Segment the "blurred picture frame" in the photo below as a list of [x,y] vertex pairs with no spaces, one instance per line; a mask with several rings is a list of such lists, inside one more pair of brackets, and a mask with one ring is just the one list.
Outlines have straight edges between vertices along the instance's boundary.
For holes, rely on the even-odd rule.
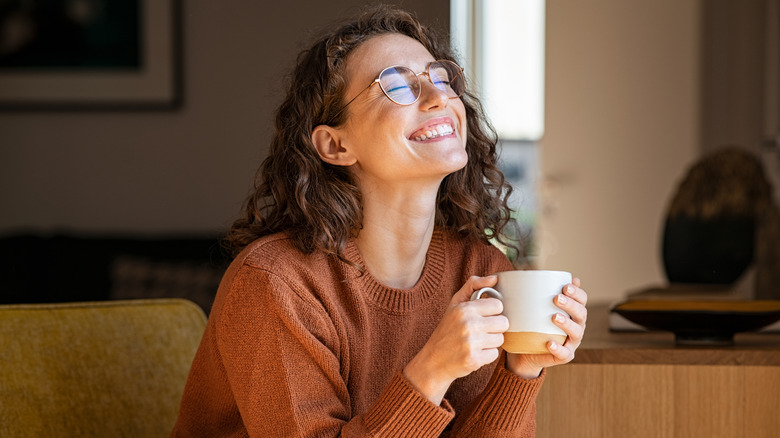
[[181,0],[102,0],[16,1],[10,0],[0,10],[0,111],[41,110],[170,110],[178,108],[182,102]]

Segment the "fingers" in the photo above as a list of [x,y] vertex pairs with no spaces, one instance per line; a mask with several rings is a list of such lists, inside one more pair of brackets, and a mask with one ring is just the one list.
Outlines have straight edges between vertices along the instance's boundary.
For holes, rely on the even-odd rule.
[[477,276],[472,276],[468,279],[466,283],[462,289],[466,289],[468,292],[469,297],[473,291],[478,290],[484,287],[490,287],[495,286],[498,280],[497,276],[493,275],[483,277]]
[[583,306],[587,304],[587,294],[579,285],[580,282],[578,278],[575,278],[572,284],[567,285],[563,290],[564,294],[581,303]]
[[482,277],[476,276],[471,276],[464,285],[453,297],[453,302],[457,303],[469,301],[473,292],[484,287],[493,287],[499,279],[494,275]]
[[584,335],[585,326],[575,322],[561,313],[556,313],[553,317],[553,322],[566,333],[568,338],[567,343],[572,342],[576,347],[580,344]]
[[548,342],[548,350],[555,359],[558,364],[569,363],[574,357],[574,352],[577,348],[571,348],[567,346],[568,342],[563,345],[558,344],[554,342]]
[[557,354],[550,350],[556,357],[560,357],[573,358],[574,352],[581,342],[583,338],[587,320],[587,309],[585,305],[587,302],[587,294],[580,286],[581,284],[579,278],[574,278],[572,283],[564,287],[561,294],[556,297],[555,304],[569,315],[568,317],[562,313],[558,313],[553,316],[554,323],[562,329],[567,334],[568,338],[563,346],[557,345],[558,349]]
[[477,366],[474,366],[474,369],[477,369],[487,364],[494,362],[500,355],[498,347],[494,348],[485,349],[478,353],[476,358]]
[[584,326],[587,319],[587,310],[585,306],[587,302],[587,293],[579,287],[573,284],[569,284],[563,288],[562,293],[556,297],[555,302],[557,306],[568,313],[573,321],[578,324]]
[[566,312],[574,323],[584,326],[587,319],[587,308],[582,304],[562,294],[555,297],[555,303],[559,308]]
[[[507,317],[503,315],[495,315],[497,316],[484,317],[482,320],[483,326],[483,330],[487,333],[497,333],[502,334],[508,330],[510,325]],[[502,336],[502,344],[503,342],[503,334]]]
[[503,307],[502,301],[492,298],[487,298],[461,304],[452,310],[453,315],[452,318],[457,321],[459,326],[462,326],[466,333],[503,333],[509,329],[509,321],[507,317],[501,314]]
[[499,333],[493,333],[485,335],[485,339],[483,345],[483,349],[497,349],[502,346],[503,342],[504,342],[504,338],[503,334]]
[[468,302],[463,304],[468,306],[480,316],[486,317],[498,315],[502,314],[503,308],[503,303],[499,300],[495,298],[481,298],[481,299]]

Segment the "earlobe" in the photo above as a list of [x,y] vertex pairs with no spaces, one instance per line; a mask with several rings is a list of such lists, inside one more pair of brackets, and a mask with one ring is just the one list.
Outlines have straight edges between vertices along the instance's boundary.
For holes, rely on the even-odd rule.
[[339,131],[330,126],[326,125],[318,125],[313,130],[311,136],[312,142],[316,149],[321,159],[329,164],[341,166],[349,166],[357,162],[352,155],[342,144],[342,140]]

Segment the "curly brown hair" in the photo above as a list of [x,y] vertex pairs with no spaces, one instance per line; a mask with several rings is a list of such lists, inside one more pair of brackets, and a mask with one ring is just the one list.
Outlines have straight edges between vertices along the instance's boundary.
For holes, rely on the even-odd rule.
[[[348,167],[331,165],[321,160],[312,142],[311,135],[314,127],[323,124],[338,126],[346,121],[348,110],[337,114],[344,104],[346,81],[344,70],[347,57],[354,49],[373,36],[390,33],[404,34],[420,42],[435,59],[455,60],[448,46],[432,29],[423,26],[412,14],[395,7],[377,6],[322,37],[298,56],[285,99],[276,112],[275,132],[268,156],[262,164],[255,178],[255,188],[245,202],[243,216],[234,222],[225,241],[235,254],[259,237],[286,230],[298,249],[305,253],[317,250],[340,257],[348,239],[358,235],[362,222],[361,194]],[[461,98],[466,110],[468,134],[466,148],[469,161],[464,168],[445,177],[439,189],[436,225],[486,243],[493,237],[514,250],[520,249],[501,234],[511,219],[507,201],[512,190],[497,165],[497,135],[485,116],[481,105],[475,96],[467,91]]]

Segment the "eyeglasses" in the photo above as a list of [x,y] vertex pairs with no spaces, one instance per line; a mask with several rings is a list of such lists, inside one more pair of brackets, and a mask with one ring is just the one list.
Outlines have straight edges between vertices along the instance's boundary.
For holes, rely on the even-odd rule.
[[334,116],[329,119],[328,123],[332,122],[349,105],[368,89],[378,83],[385,96],[395,103],[404,106],[413,104],[420,98],[422,86],[418,76],[425,75],[436,88],[446,93],[447,97],[451,99],[460,97],[465,92],[465,80],[462,67],[449,60],[438,60],[429,64],[424,72],[416,73],[406,66],[393,66],[383,69],[377,78],[341,108]]

